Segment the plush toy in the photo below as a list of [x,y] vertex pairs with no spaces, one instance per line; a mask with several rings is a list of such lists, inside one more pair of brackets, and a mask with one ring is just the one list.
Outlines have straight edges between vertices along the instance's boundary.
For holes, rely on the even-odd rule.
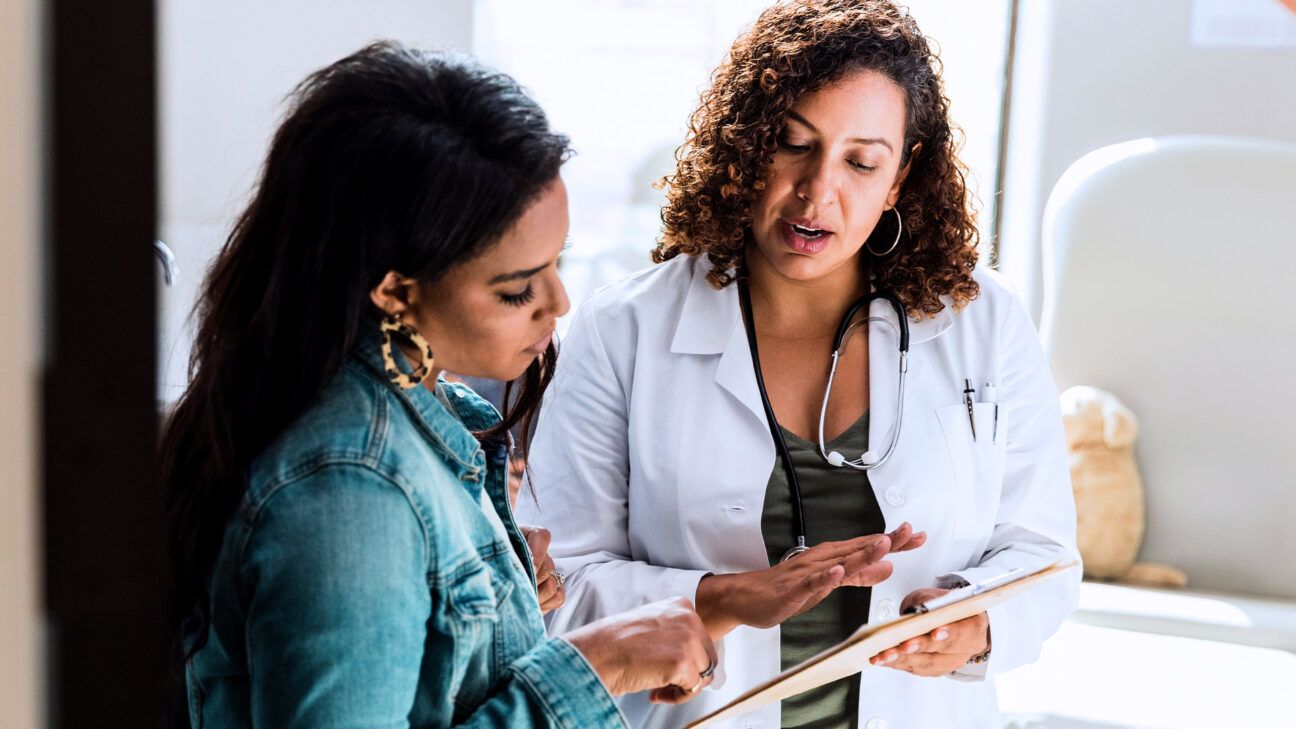
[[1086,577],[1154,587],[1184,587],[1187,583],[1187,574],[1171,566],[1136,562],[1145,529],[1144,492],[1133,454],[1133,446],[1138,430],[1138,418],[1111,393],[1091,387],[1076,386],[1061,394],[1061,406],[1070,454],[1070,466],[1077,513],[1077,541]]

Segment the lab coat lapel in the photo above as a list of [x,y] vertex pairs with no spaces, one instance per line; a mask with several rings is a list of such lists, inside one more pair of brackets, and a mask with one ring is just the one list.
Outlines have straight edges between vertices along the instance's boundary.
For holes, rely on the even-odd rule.
[[741,317],[736,283],[716,291],[705,278],[711,264],[707,257],[697,257],[693,263],[693,272],[690,287],[681,310],[672,344],[672,352],[679,354],[721,355],[715,371],[715,383],[732,395],[763,423],[765,416],[755,378],[752,361]]
[[[879,299],[870,304],[869,353],[869,449],[881,456],[890,442],[896,423],[897,403],[899,340],[898,318],[889,302]],[[934,317],[910,322],[910,347],[905,387],[907,406],[908,395],[916,390],[927,364],[926,348],[920,345],[938,336],[954,323],[947,301],[947,307]]]
[[766,416],[755,377],[754,368],[745,328],[739,323],[731,328],[730,334],[716,371],[715,380],[718,385],[733,395],[762,423],[766,423]]

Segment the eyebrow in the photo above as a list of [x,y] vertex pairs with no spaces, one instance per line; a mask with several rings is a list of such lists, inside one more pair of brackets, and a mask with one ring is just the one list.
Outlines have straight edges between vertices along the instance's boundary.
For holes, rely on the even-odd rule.
[[[882,138],[857,138],[847,140],[853,143],[858,143],[868,145],[880,145],[884,146],[890,151],[894,152],[892,145],[886,140]],[[807,127],[814,132],[819,133],[818,129],[806,119],[794,111],[787,112],[788,117]]]
[[516,271],[498,275],[490,279],[489,283],[490,285],[529,278],[545,269],[550,264],[546,264],[530,269]]

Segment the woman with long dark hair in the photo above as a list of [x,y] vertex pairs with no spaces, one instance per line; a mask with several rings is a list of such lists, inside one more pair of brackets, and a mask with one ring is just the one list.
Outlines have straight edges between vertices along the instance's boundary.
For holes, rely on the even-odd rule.
[[[551,337],[555,321],[569,306],[555,266],[567,234],[566,192],[559,174],[569,141],[550,130],[544,113],[512,80],[459,55],[417,52],[390,43],[371,46],[311,75],[294,93],[292,108],[274,136],[258,187],[212,268],[202,293],[190,384],[166,427],[162,446],[175,574],[174,624],[182,634],[191,720],[198,727],[603,726],[622,723],[611,695],[651,689],[655,701],[683,702],[710,679],[714,648],[687,600],[664,601],[552,639],[544,637],[531,552],[513,519],[507,496],[508,429],[535,413],[556,357]],[[502,417],[468,388],[438,378],[442,370],[520,382],[520,392]]]

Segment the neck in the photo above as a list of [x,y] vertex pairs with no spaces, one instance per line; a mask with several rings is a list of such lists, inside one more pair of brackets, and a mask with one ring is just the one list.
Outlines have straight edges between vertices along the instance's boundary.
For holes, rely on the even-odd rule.
[[437,381],[443,370],[434,367],[429,373],[427,377],[422,384],[430,391],[435,392]]
[[829,336],[835,333],[840,319],[852,305],[868,292],[868,282],[854,257],[828,273],[811,280],[790,279],[779,272],[753,245],[747,251],[747,272],[754,316],[759,330],[779,336],[806,338]]

